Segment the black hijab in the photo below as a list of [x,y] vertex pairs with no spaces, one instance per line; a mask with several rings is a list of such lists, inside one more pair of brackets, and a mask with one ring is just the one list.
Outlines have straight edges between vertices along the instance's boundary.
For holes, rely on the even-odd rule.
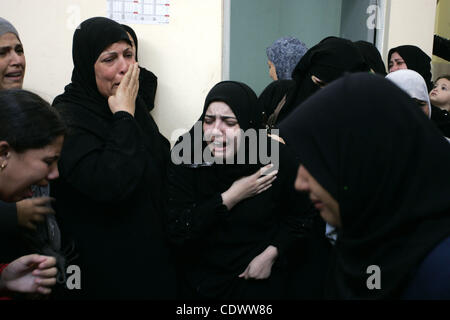
[[[157,87],[157,78],[155,74],[145,68],[140,66],[140,70],[139,79],[140,85],[138,94],[144,101],[148,111],[154,110],[154,103]],[[124,24],[120,25],[123,27],[125,31],[129,33],[133,39],[136,51],[136,56],[135,58],[138,62],[138,41],[137,36],[134,30],[130,27]]]
[[[441,163],[450,163],[450,147],[440,133],[414,104],[408,95],[392,83],[379,76],[359,73],[348,75],[328,86],[302,104],[290,117],[280,124],[280,130],[287,144],[293,146],[307,170],[339,203],[342,224],[335,247],[335,260],[330,270],[327,293],[328,297],[351,299],[366,298],[398,298],[416,269],[429,251],[450,234],[450,169]],[[366,271],[369,265],[378,265],[381,270],[381,290],[368,290],[366,283],[369,276]]]
[[[113,117],[106,98],[102,96],[98,90],[95,77],[94,65],[105,48],[114,43],[121,41],[131,44],[126,31],[115,21],[102,17],[94,17],[82,22],[74,34],[72,51],[74,67],[72,74],[72,82],[65,87],[65,92],[54,99],[53,104],[63,116],[69,126],[82,128],[101,137],[108,135]],[[167,141],[160,135],[157,125],[146,109],[142,99],[138,94],[134,117],[147,138],[145,142],[152,155],[162,163],[167,161],[168,152],[163,150],[167,149]]]
[[283,118],[306,99],[320,88],[311,79],[312,74],[327,84],[335,80],[347,72],[369,71],[369,67],[355,45],[349,40],[336,37],[327,37],[310,49],[306,53],[299,62],[292,73],[292,77],[296,83],[296,87],[288,95],[286,105],[280,113],[280,117]]
[[264,113],[263,120],[263,125],[267,124],[268,119],[274,112],[280,102],[286,94],[295,87],[295,81],[291,80],[287,80],[278,80],[274,81],[267,86],[263,91],[258,98],[258,103],[260,107]]
[[[247,158],[245,164],[238,164],[236,160],[234,164],[208,164],[203,161],[200,163],[194,162],[194,152],[198,152],[207,148],[204,136],[203,130],[201,130],[201,136],[194,136],[195,126],[202,126],[207,109],[212,102],[219,101],[225,102],[234,113],[242,130],[261,128],[262,112],[257,103],[257,97],[254,91],[250,87],[243,83],[234,81],[222,81],[217,84],[211,89],[206,97],[202,113],[200,118],[191,130],[180,138],[177,142],[177,145],[186,139],[191,140],[192,153],[191,164],[186,164],[189,166],[211,166],[214,172],[211,178],[217,180],[217,185],[222,192],[230,187],[233,182],[239,178],[254,173],[262,165],[256,164],[249,164]],[[242,141],[241,146],[245,148],[246,155],[248,155],[248,143]],[[173,151],[177,150],[174,147]]]
[[408,68],[417,72],[423,77],[426,83],[429,93],[433,87],[432,81],[431,66],[431,58],[417,46],[409,45],[404,45],[394,48],[390,49],[388,55],[388,62],[389,62],[393,53],[396,52],[400,55],[405,62]]
[[383,76],[386,76],[386,68],[379,51],[372,43],[365,41],[360,40],[355,42],[354,43],[358,49],[368,65],[374,72]]
[[130,27],[127,25],[123,24],[121,25],[124,30],[130,34],[133,40],[136,52],[136,55],[135,60],[138,61],[138,41],[137,36],[134,30]]

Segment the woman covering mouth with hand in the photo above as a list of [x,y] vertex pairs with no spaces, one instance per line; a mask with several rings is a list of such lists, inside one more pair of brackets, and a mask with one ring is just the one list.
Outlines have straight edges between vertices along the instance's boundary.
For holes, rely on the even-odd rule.
[[[75,32],[73,42],[73,53],[74,67],[71,83],[65,87],[65,92],[56,98],[53,104],[67,122],[70,130],[63,147],[60,163],[61,176],[53,191],[58,200],[56,207],[62,231],[68,239],[74,241],[79,257],[75,262],[82,270],[82,290],[67,291],[68,297],[88,299],[169,299],[175,297],[175,275],[164,233],[162,217],[165,171],[169,153],[168,141],[159,133],[157,126],[138,94],[139,82],[139,70],[128,35],[121,25],[107,18],[97,17],[84,21]],[[120,262],[120,273],[125,275],[126,281],[118,281],[115,266],[118,258]]]

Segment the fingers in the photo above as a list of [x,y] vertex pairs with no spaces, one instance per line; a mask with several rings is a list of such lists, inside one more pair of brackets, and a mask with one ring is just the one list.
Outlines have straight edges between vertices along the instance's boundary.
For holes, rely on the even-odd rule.
[[37,230],[37,227],[31,222],[27,222],[25,225],[25,227],[31,230]]
[[45,279],[37,278],[35,279],[35,283],[39,285],[39,287],[45,287],[54,286],[56,283],[56,279],[54,276],[53,278]]
[[269,173],[270,169],[271,169],[275,166],[271,163],[267,165],[266,165],[260,169],[260,175],[265,175]]
[[46,256],[40,256],[44,258],[44,260],[38,265],[38,269],[43,270],[43,269],[47,269],[55,266],[56,264],[56,260],[54,257]]
[[131,89],[132,96],[133,95],[137,95],[138,90],[139,86],[139,76],[140,70],[138,66],[138,63],[136,63],[129,67],[132,68],[132,72],[129,84],[129,86]]
[[25,265],[28,266],[38,265],[44,262],[49,257],[39,255],[37,254],[33,254],[29,255],[23,256],[14,261],[16,261]]
[[128,87],[129,84],[131,80],[131,78],[133,71],[133,65],[130,65],[125,75],[122,79],[120,83],[119,88],[122,87]]
[[33,205],[38,206],[43,206],[55,201],[55,198],[50,197],[46,196],[42,197],[39,197],[27,199],[25,200],[29,200]]
[[37,289],[37,291],[41,294],[47,295],[51,293],[51,289],[49,288],[39,286]]
[[57,273],[58,272],[56,267],[51,267],[53,268],[45,269],[37,269],[33,271],[33,275],[40,278],[49,278],[56,277]]
[[248,265],[244,272],[239,275],[238,277],[241,278],[247,279],[248,275],[249,267]]

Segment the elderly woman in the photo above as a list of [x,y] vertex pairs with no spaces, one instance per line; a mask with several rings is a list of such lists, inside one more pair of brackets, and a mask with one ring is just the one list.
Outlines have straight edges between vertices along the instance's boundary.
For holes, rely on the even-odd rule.
[[450,182],[450,170],[441,163],[450,163],[450,149],[447,142],[406,93],[389,81],[374,75],[360,73],[343,77],[309,99],[279,126],[287,144],[295,149],[302,163],[298,171],[296,186],[298,190],[307,192],[324,220],[338,229],[334,252],[328,275],[326,294],[328,298],[351,299],[450,299],[450,293]]
[[[15,202],[31,196],[32,192],[32,185],[45,186],[52,180],[58,177],[57,161],[59,157],[63,142],[66,128],[56,112],[43,100],[35,94],[22,90],[13,89],[0,91],[0,199],[4,201]],[[8,294],[8,291],[31,292],[46,294],[51,292],[50,287],[55,284],[57,271],[55,267],[56,261],[55,257],[42,256],[35,254],[22,257],[7,265],[0,265],[0,294]]]
[[[66,86],[64,93],[56,98],[53,104],[68,124],[70,131],[64,144],[59,167],[61,176],[53,191],[58,201],[56,207],[61,229],[68,239],[74,241],[79,257],[75,262],[81,269],[81,290],[74,290],[70,293],[76,298],[93,299],[115,298],[166,299],[175,297],[175,278],[163,227],[162,204],[166,163],[169,155],[168,141],[160,134],[154,121],[137,94],[139,70],[128,35],[121,25],[107,18],[97,17],[84,21],[75,32],[73,40],[73,58],[74,66],[71,83]],[[117,278],[118,272],[124,276]]]

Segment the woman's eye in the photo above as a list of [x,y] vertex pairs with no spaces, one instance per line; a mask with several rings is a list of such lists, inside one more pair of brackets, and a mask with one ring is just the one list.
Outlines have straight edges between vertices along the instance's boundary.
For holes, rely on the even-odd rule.
[[238,123],[235,121],[227,121],[226,124],[231,127],[236,125]]

